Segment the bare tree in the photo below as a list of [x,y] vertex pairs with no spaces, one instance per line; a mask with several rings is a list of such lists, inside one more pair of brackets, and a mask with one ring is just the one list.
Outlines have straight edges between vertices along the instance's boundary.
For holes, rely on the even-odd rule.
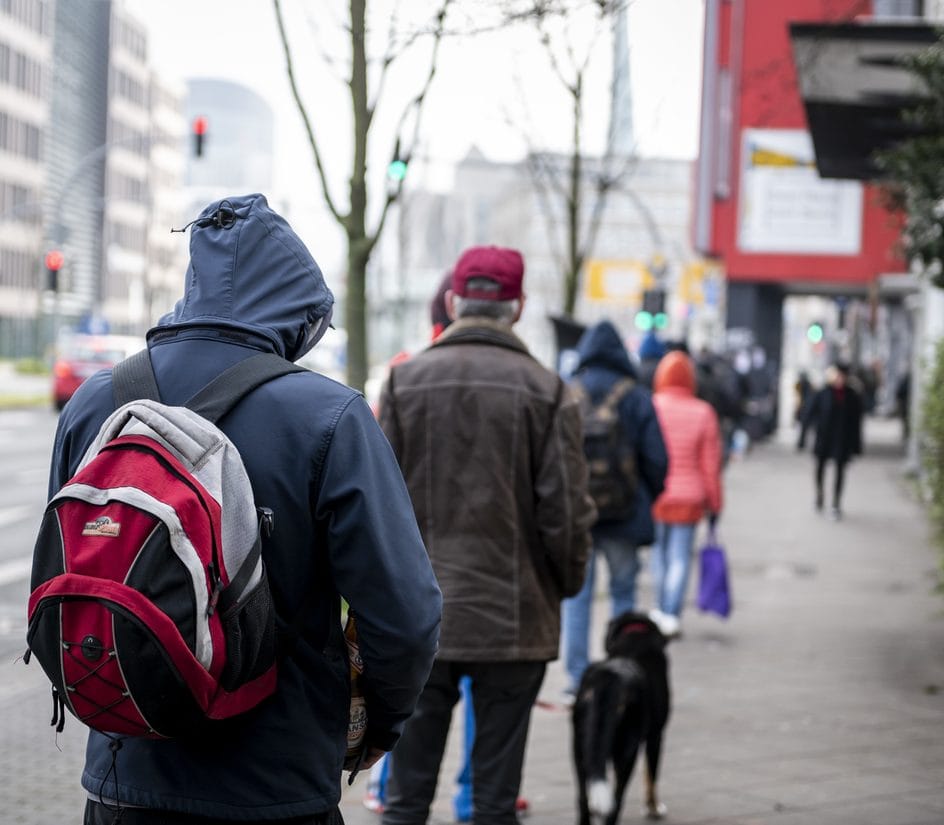
[[[602,158],[588,159],[584,142],[584,109],[588,73],[602,37],[612,26],[618,15],[626,11],[626,0],[598,0],[590,5],[595,17],[590,34],[579,43],[568,19],[575,14],[586,11],[587,4],[553,9],[563,22],[553,34],[549,26],[551,15],[532,12],[530,16],[537,28],[554,75],[570,102],[571,137],[569,151],[562,155],[534,149],[528,153],[527,166],[546,219],[553,249],[562,275],[563,293],[562,309],[565,315],[573,317],[583,266],[593,251],[609,194],[627,174],[635,157],[631,155],[618,155],[610,141]],[[564,218],[562,233],[559,228],[558,216],[562,210]]]
[[[353,387],[363,391],[368,373],[368,354],[366,296],[366,271],[369,260],[382,233],[390,208],[401,196],[403,181],[390,178],[385,167],[384,178],[373,181],[384,193],[379,211],[371,226],[369,212],[368,149],[377,110],[383,98],[385,81],[394,62],[422,36],[432,39],[428,67],[397,121],[391,145],[390,160],[408,163],[418,144],[422,110],[435,74],[440,45],[445,33],[445,20],[452,0],[440,0],[427,28],[402,35],[396,31],[396,16],[392,16],[385,50],[375,65],[368,53],[368,0],[350,0],[347,19],[343,25],[346,50],[345,82],[349,90],[353,130],[352,140],[353,152],[348,184],[347,205],[342,207],[334,194],[326,171],[329,165],[323,153],[299,85],[289,36],[286,29],[281,0],[273,0],[281,41],[283,46],[291,89],[309,141],[327,209],[344,231],[347,245],[347,280],[344,323],[347,333],[347,381]],[[324,53],[329,65],[334,62]]]

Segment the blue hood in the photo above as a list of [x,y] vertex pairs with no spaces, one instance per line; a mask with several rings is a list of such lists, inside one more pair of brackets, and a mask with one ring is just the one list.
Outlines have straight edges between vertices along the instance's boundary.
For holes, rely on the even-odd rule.
[[586,330],[579,340],[577,348],[579,359],[577,371],[590,367],[601,367],[636,378],[636,370],[629,358],[628,353],[616,328],[608,321],[602,321]]
[[646,360],[656,360],[660,359],[665,355],[667,350],[665,344],[656,336],[654,332],[649,331],[643,339],[640,345],[639,352],[640,358]]
[[176,328],[221,327],[258,333],[271,341],[277,353],[292,361],[297,360],[315,345],[329,325],[334,299],[317,264],[303,243],[284,219],[271,209],[261,193],[222,199],[210,204],[192,224],[190,243],[190,263],[187,270],[184,294],[172,312],[162,318],[153,332]]

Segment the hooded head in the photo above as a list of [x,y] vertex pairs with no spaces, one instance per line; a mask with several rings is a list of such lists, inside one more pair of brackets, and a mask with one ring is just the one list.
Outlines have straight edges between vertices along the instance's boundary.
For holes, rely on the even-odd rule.
[[676,350],[668,353],[661,359],[655,371],[653,379],[653,391],[658,392],[669,389],[680,389],[693,396],[696,388],[696,382],[694,366],[691,358],[684,351]]
[[648,331],[640,344],[639,353],[640,360],[653,360],[657,361],[662,358],[666,351],[666,346],[657,336],[652,330]]
[[286,221],[269,207],[264,195],[252,194],[222,199],[207,206],[193,223],[190,236],[190,263],[187,270],[184,294],[171,313],[159,320],[158,329],[208,327],[251,331],[269,339],[278,354],[294,362],[311,349],[330,325],[334,299],[318,266],[305,246]]
[[588,328],[582,335],[577,346],[579,360],[577,370],[590,366],[604,367],[616,372],[635,377],[636,372],[629,358],[628,353],[618,332],[611,322],[604,320]]

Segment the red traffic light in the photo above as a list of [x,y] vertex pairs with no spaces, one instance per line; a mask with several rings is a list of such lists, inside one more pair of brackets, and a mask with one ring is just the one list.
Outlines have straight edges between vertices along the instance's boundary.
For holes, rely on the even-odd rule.
[[198,116],[194,118],[192,126],[194,135],[202,136],[206,134],[208,122],[206,117],[202,116]]
[[61,269],[64,262],[64,255],[58,250],[50,250],[45,257],[45,265],[48,270],[55,272]]

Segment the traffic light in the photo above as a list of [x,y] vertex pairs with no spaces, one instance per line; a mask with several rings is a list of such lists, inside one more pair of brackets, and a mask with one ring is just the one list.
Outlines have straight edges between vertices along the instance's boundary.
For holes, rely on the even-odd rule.
[[408,166],[407,161],[399,158],[396,158],[390,162],[387,169],[387,174],[391,181],[400,182],[405,178]]
[[46,253],[44,261],[47,272],[47,288],[55,293],[58,289],[58,274],[64,262],[63,254],[58,250],[51,250]]
[[642,310],[649,313],[654,316],[665,313],[665,299],[666,297],[664,289],[648,289],[643,292]]
[[817,322],[813,322],[808,326],[806,334],[807,338],[811,343],[816,344],[820,343],[824,337],[824,330],[822,324]]
[[643,292],[642,308],[635,316],[634,324],[637,328],[643,331],[648,331],[652,329],[664,329],[668,323],[668,317],[665,311],[665,303],[666,295],[664,289],[648,289]]
[[203,157],[205,137],[207,130],[208,122],[205,116],[200,115],[194,118],[192,124],[193,148],[195,157]]
[[644,310],[641,310],[635,314],[634,323],[637,329],[646,332],[650,331],[654,325],[654,317],[651,313]]

